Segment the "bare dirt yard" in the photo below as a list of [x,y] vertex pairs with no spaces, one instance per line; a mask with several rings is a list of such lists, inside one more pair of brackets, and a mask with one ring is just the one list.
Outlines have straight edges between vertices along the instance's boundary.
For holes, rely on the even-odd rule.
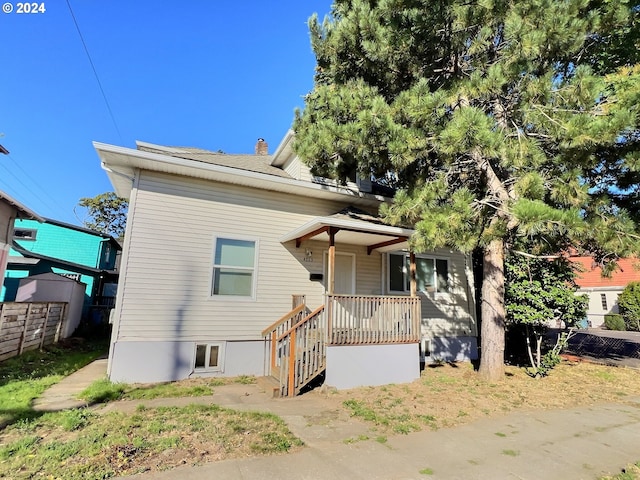
[[352,414],[372,423],[380,433],[390,434],[462,425],[484,417],[499,415],[518,410],[553,409],[615,401],[624,401],[628,397],[640,395],[640,370],[612,367],[583,362],[565,360],[546,377],[537,379],[529,377],[522,368],[507,366],[504,381],[493,384],[481,381],[469,363],[444,364],[425,368],[420,379],[410,384],[357,389],[328,393],[327,397],[335,401],[337,408],[347,408]]

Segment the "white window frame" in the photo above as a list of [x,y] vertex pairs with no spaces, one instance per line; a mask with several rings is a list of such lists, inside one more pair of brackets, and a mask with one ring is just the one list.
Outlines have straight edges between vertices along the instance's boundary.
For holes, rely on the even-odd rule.
[[[417,260],[419,258],[433,260],[434,262],[434,278],[436,287],[433,291],[427,290],[422,290],[423,292],[440,296],[450,294],[452,289],[452,278],[450,273],[451,263],[450,257],[424,254],[415,254]],[[391,289],[391,264],[391,255],[404,256],[407,260],[409,257],[409,252],[397,251],[395,252],[388,252],[386,256],[386,276],[385,280],[388,293],[392,294],[401,295],[410,293],[409,289],[399,291]],[[437,268],[436,261],[447,261],[447,279],[448,291],[437,291]],[[407,285],[410,273],[406,267],[403,267],[403,275],[404,273],[403,285]],[[407,265],[405,261],[403,265]]]
[[[193,353],[193,360],[192,364],[194,373],[224,373],[225,346],[226,342],[218,342],[204,341],[202,342],[195,342]],[[198,346],[206,346],[205,361],[203,367],[196,367],[197,353]],[[218,347],[218,359],[217,366],[212,367],[208,366],[212,347]]]
[[[216,301],[256,301],[256,296],[258,270],[259,248],[259,240],[254,237],[246,237],[231,235],[214,235],[211,252],[209,294],[209,298]],[[219,239],[228,240],[248,241],[254,243],[254,264],[253,268],[245,267],[238,267],[231,265],[217,265],[215,262],[215,255],[217,243]],[[242,270],[252,271],[252,283],[250,295],[234,295],[214,294],[215,278],[215,268],[224,267],[234,268]]]
[[608,305],[608,301],[606,293],[601,293],[600,296],[601,306],[603,311],[607,312],[609,310]]

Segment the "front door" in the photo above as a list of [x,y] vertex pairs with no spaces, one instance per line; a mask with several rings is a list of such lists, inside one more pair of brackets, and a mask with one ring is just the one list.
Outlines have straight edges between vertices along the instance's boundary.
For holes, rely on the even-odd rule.
[[[335,289],[334,293],[339,294],[355,294],[355,254],[347,253],[340,253],[336,252],[335,257]],[[325,291],[329,281],[328,272],[328,252],[324,252],[324,267]]]

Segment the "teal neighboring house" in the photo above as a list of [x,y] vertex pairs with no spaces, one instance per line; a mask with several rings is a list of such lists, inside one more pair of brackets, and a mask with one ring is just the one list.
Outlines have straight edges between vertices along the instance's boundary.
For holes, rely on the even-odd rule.
[[9,254],[5,276],[0,295],[0,301],[11,301],[15,300],[20,280],[25,277],[46,273],[54,273],[79,281],[86,285],[83,313],[86,319],[92,308],[105,310],[114,306],[118,278],[117,267],[121,246],[113,237],[89,229],[51,219],[44,218],[42,223],[34,220],[16,220],[14,224],[14,233],[12,247]]

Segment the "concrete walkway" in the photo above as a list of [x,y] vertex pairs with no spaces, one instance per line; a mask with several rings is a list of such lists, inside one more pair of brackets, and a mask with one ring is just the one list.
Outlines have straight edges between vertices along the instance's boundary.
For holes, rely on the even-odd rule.
[[87,406],[87,402],[76,399],[76,396],[89,386],[93,382],[106,376],[107,364],[107,359],[98,359],[63,379],[46,390],[40,398],[36,399],[33,403],[32,408],[37,411],[56,411]]

